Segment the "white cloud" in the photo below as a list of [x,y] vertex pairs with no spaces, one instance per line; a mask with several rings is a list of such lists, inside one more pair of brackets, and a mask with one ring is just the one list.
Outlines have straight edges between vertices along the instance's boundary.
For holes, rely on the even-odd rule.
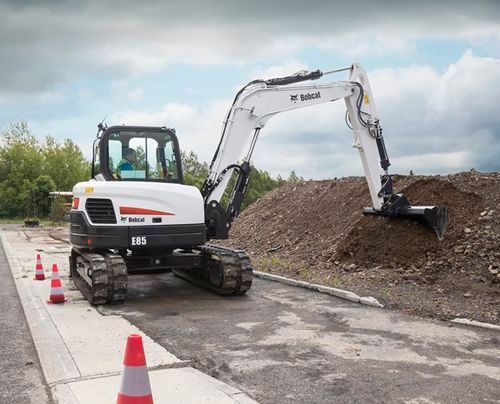
[[185,125],[192,122],[196,119],[197,112],[195,108],[189,105],[177,103],[170,103],[165,105],[160,110],[139,110],[127,111],[119,114],[113,118],[121,123],[128,125],[134,125],[163,126],[169,127],[173,125]]
[[[500,59],[475,57],[469,50],[443,73],[428,66],[415,66],[393,69],[381,69],[368,72],[385,135],[393,172],[408,173],[411,169],[419,173],[443,173],[473,168],[486,169],[500,169],[498,158],[500,154],[500,118],[495,101],[500,93]],[[325,178],[344,175],[363,174],[357,152],[351,148],[352,133],[344,124],[344,103],[341,101],[284,113],[270,120],[262,131],[255,151],[253,160],[258,167],[286,177],[293,168],[298,174],[308,178]],[[201,109],[185,104],[168,104],[156,111],[130,111],[117,115],[114,120],[118,123],[173,126],[177,128],[182,147],[197,152],[202,160],[209,161],[219,139],[222,122],[231,99],[216,100]],[[303,68],[293,64],[279,65],[261,72],[280,75],[287,67]]]
[[[494,154],[500,155],[500,116],[495,112],[496,108],[495,104],[500,92],[500,59],[474,56],[470,49],[455,63],[451,64],[442,74],[429,67],[415,67],[399,69],[395,81],[389,76],[375,72],[372,79],[376,99],[381,101],[378,109],[384,120],[385,128],[391,130],[386,135],[390,148],[397,159],[393,159],[394,165],[404,171],[418,167],[420,172],[447,172],[468,168],[499,169],[500,165],[493,157]],[[406,76],[406,85],[401,82]],[[384,95],[391,95],[384,99]],[[395,92],[396,88],[399,96]]]
[[111,82],[111,88],[115,96],[121,98],[126,97],[131,100],[137,100],[143,98],[144,93],[144,89],[139,86],[133,85],[127,80],[115,80]]
[[260,68],[253,71],[249,76],[250,80],[257,78],[267,79],[272,78],[288,76],[289,75],[299,71],[308,69],[306,64],[299,62],[295,60],[292,60],[281,64],[268,67],[264,69]]
[[397,157],[392,160],[393,166],[406,168],[405,173],[412,169],[417,174],[424,173],[428,173],[428,167],[432,167],[432,171],[436,172],[451,172],[463,170],[466,167],[471,163],[470,155],[467,151],[461,150],[463,151],[449,152],[431,152],[423,154],[413,155],[408,155]]
[[85,103],[91,102],[93,100],[94,96],[94,95],[93,91],[89,88],[83,88],[79,90],[78,90],[76,94],[80,102]]
[[230,105],[230,100],[217,100],[202,108],[196,108],[190,105],[178,103],[169,103],[157,110],[136,110],[126,111],[116,114],[109,119],[114,124],[157,126],[165,126],[176,129],[182,149],[195,151],[203,161],[209,161],[212,157],[219,139],[223,120],[226,112]]
[[100,74],[114,80],[133,77],[160,71],[173,64],[210,65],[232,65],[252,62],[279,63],[283,60],[293,59],[297,51],[304,49],[327,49],[339,57],[348,59],[378,55],[414,54],[417,39],[433,38],[468,41],[498,49],[500,42],[500,8],[496,2],[480,1],[440,1],[400,2],[395,6],[393,1],[378,2],[376,7],[368,0],[339,3],[326,0],[312,0],[306,8],[301,0],[291,0],[276,2],[257,0],[250,2],[191,0],[176,2],[109,0],[111,1],[63,2],[41,1],[24,3],[14,2],[0,2],[0,24],[2,31],[0,46],[0,70],[4,79],[0,79],[0,90],[11,95],[46,91],[58,85],[69,83],[82,76]]
[[479,58],[474,56],[470,49],[455,63],[451,64],[440,80],[435,90],[429,100],[429,108],[433,112],[431,119],[438,121],[447,120],[454,121],[458,115],[461,126],[465,123],[469,126],[483,126],[493,121],[499,122],[497,114],[485,115],[484,111],[492,111],[492,106],[498,103],[500,76],[500,60],[486,57]]
[[[352,59],[357,59],[361,57],[387,55],[407,55],[416,52],[416,47],[415,42],[416,36],[412,33],[401,35],[401,31],[398,35],[387,35],[387,33],[370,33],[364,32],[364,39],[360,40],[359,31],[355,31],[339,35],[329,35],[318,42],[318,47],[325,50],[336,51]],[[314,43],[315,38],[311,38],[311,43]]]

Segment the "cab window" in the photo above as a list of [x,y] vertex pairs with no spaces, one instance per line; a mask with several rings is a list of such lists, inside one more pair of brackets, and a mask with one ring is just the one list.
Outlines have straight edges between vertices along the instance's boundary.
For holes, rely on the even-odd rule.
[[178,152],[172,135],[169,132],[135,131],[124,130],[111,133],[107,136],[108,162],[108,171],[115,179],[122,180],[162,180],[175,182],[179,180],[178,165]]

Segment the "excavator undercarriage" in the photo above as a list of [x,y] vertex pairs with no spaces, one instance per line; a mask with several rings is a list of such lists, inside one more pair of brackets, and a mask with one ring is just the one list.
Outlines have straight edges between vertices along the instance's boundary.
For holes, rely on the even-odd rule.
[[122,251],[118,254],[109,250],[101,251],[73,248],[70,257],[70,276],[77,287],[88,301],[95,305],[124,302],[127,294],[127,279],[128,273],[132,274],[147,271],[171,271],[177,276],[221,295],[244,295],[252,286],[252,267],[248,256],[243,250],[235,250],[213,245],[206,244],[189,250],[177,250],[154,255],[144,255]]

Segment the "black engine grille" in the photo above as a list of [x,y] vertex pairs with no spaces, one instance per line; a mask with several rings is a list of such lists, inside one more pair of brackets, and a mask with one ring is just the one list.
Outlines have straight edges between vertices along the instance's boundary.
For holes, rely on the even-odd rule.
[[85,207],[88,214],[92,222],[96,224],[115,224],[117,223],[112,201],[108,199],[89,198],[86,202]]

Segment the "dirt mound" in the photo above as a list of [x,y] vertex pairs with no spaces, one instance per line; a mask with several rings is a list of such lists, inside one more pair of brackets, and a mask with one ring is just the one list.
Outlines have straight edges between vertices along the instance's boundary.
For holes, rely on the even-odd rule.
[[351,224],[359,219],[359,213],[363,206],[368,204],[369,196],[364,179],[353,177],[332,181],[312,181],[288,184],[271,192],[247,208],[237,221],[231,230],[231,239],[242,245],[251,252],[263,253],[269,250],[281,250],[281,253],[301,250],[309,258],[313,258],[320,254],[326,245],[334,245],[344,237]]
[[235,222],[227,244],[245,248],[253,258],[257,269],[279,273],[301,279],[349,288],[360,293],[374,295],[393,307],[419,314],[445,318],[464,316],[495,322],[499,322],[500,288],[500,210],[500,173],[485,174],[474,171],[446,176],[395,176],[395,188],[404,192],[413,205],[447,205],[450,213],[450,221],[445,239],[440,242],[432,231],[417,222],[361,215],[362,207],[371,205],[365,178],[351,177],[325,181],[306,181],[286,185],[269,193],[246,209]]
[[420,179],[405,187],[402,191],[414,205],[446,205],[449,210],[450,220],[445,239],[440,242],[433,233],[419,223],[408,220],[396,220],[385,218],[361,217],[339,247],[339,254],[342,259],[361,265],[387,265],[393,267],[409,265],[421,265],[425,263],[429,256],[442,257],[464,236],[464,228],[471,226],[482,210],[483,201],[479,195],[462,191],[449,181],[438,179]]

